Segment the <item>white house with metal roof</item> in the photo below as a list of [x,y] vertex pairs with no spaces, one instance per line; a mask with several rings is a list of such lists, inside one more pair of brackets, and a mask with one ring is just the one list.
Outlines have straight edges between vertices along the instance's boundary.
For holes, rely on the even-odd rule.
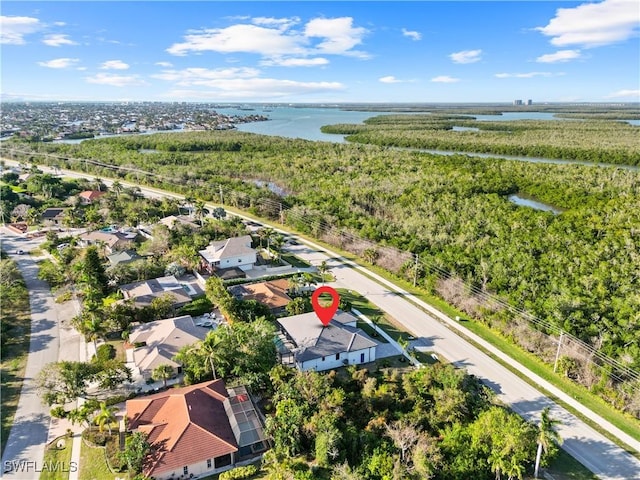
[[320,371],[338,368],[349,365],[369,363],[376,359],[376,348],[377,344],[365,336],[361,330],[357,328],[357,318],[349,313],[338,310],[329,324],[325,327],[314,312],[276,319],[281,331],[285,336],[295,347],[292,352],[296,366],[300,371],[313,370]]
[[242,269],[243,271],[250,270],[254,267],[257,259],[256,250],[251,247],[252,243],[252,238],[248,235],[231,238],[225,240],[213,242],[207,246],[205,250],[200,250],[199,253],[206,263],[207,268],[210,272],[216,269],[234,268],[234,267]]

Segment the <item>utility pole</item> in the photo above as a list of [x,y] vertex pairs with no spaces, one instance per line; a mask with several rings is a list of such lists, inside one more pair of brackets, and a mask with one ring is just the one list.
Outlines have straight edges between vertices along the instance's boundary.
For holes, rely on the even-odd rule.
[[560,336],[558,342],[558,346],[555,358],[553,371],[556,372],[559,359],[563,336],[564,331],[560,331]]
[[280,222],[282,226],[284,223],[284,212],[282,207],[282,203],[279,203],[279,212]]
[[418,254],[414,254],[415,258],[414,273],[413,284],[414,288],[417,284],[418,268],[419,257]]
[[224,206],[223,195],[222,185],[219,185],[219,190],[220,204]]

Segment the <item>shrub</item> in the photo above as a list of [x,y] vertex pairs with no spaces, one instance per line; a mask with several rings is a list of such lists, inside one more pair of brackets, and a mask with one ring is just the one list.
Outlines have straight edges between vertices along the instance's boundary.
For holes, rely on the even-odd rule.
[[238,467],[224,472],[219,475],[219,480],[242,480],[249,479],[258,473],[258,469],[253,465],[246,465],[248,466]]
[[88,442],[95,445],[101,446],[105,446],[107,442],[109,436],[107,432],[101,432],[98,430],[91,429],[87,429],[82,433],[82,437]]
[[116,357],[116,352],[114,346],[110,344],[103,344],[98,346],[96,351],[95,362],[98,363],[102,363],[112,359]]
[[209,299],[205,297],[203,297],[194,300],[180,309],[179,313],[182,315],[187,315],[198,316],[213,311],[213,305]]
[[53,408],[50,411],[51,416],[55,418],[66,418],[67,414],[66,410],[61,406],[57,406]]

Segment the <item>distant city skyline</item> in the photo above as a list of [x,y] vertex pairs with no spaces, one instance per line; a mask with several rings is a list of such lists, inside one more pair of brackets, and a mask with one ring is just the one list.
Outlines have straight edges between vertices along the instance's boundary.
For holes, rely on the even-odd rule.
[[513,103],[515,99],[532,100],[533,105],[548,102],[596,102],[619,103],[640,101],[640,2],[636,0],[606,0],[598,2],[539,1],[535,2],[482,1],[416,2],[306,2],[169,2],[86,2],[3,2],[0,30],[2,100],[55,101],[175,101],[227,103]]

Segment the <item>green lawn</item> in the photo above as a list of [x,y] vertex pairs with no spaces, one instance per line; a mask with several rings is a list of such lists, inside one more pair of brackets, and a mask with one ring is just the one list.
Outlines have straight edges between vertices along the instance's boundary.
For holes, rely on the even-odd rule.
[[598,477],[590,471],[566,452],[561,449],[559,454],[551,463],[549,467],[545,469],[552,476],[554,480],[598,480]]
[[124,341],[122,340],[109,340],[105,343],[107,343],[111,345],[115,348],[116,355],[115,353],[115,359],[121,361],[126,361],[126,355],[124,347]]
[[281,259],[286,262],[290,264],[291,266],[299,268],[306,268],[311,266],[310,264],[290,253],[284,253],[282,254],[281,255]]
[[82,480],[114,480],[117,476],[126,478],[126,473],[116,475],[111,472],[107,465],[105,457],[105,447],[92,447],[86,444],[84,440],[81,443],[79,479]]
[[[71,469],[71,461],[72,445],[73,439],[67,436],[63,436],[56,439],[47,446],[44,457],[44,464],[59,466],[58,471],[43,471],[40,475],[40,480],[67,480],[69,477],[69,472]],[[58,442],[64,442],[64,448],[58,448],[57,446]]]
[[11,428],[17,407],[24,376],[30,343],[31,322],[28,292],[26,288],[14,283],[10,286],[0,288],[0,296],[2,303],[0,321],[2,325],[2,342],[0,372],[0,382],[2,386],[2,407],[0,411],[1,426],[0,437],[1,448],[3,452]]

